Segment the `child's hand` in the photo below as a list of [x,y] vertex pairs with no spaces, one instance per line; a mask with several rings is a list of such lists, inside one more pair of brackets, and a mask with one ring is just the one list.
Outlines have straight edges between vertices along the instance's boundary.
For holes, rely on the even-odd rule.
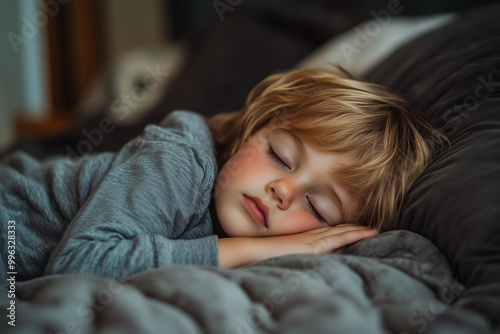
[[258,261],[274,257],[292,254],[318,254],[341,253],[346,246],[355,242],[378,235],[378,231],[369,228],[365,226],[346,224],[342,224],[334,227],[324,227],[296,234],[277,236],[253,238],[233,238],[219,239],[219,266],[226,268],[232,268]]
[[288,254],[304,253],[311,254],[318,254],[341,253],[346,246],[355,242],[378,235],[379,232],[364,226],[349,224],[342,224],[334,227],[328,227],[320,228],[296,234],[272,237],[275,247],[270,247],[271,252],[277,252],[278,256]]

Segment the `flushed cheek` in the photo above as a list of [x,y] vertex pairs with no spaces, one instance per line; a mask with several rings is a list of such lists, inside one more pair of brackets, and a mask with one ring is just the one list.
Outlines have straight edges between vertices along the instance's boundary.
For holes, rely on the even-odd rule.
[[291,234],[305,232],[317,228],[324,227],[324,225],[311,215],[309,212],[300,210],[302,212],[289,212],[281,214],[276,214],[275,229],[276,233],[283,234]]
[[235,157],[229,160],[223,167],[218,176],[216,184],[216,194],[221,191],[227,188],[233,188],[243,183],[246,179],[251,178],[258,174],[259,167],[256,166],[256,159],[247,160],[245,156],[241,156],[237,157]]
[[[236,166],[233,173],[234,178],[232,182],[243,185],[247,184],[251,185],[255,185],[259,184],[259,180],[263,179],[270,175],[272,171],[269,167],[269,163],[263,159],[258,157],[254,157],[251,161],[242,161],[238,159],[235,163],[239,164],[239,171]],[[264,188],[260,190],[264,192]],[[252,194],[255,195],[260,195],[258,194]],[[263,185],[260,186],[263,187]]]

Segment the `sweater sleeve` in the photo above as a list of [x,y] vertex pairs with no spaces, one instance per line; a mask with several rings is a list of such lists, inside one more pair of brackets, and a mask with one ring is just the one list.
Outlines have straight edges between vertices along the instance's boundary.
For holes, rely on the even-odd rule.
[[65,232],[62,240],[51,255],[45,274],[68,273],[93,274],[122,279],[141,271],[164,266],[186,264],[217,266],[218,262],[218,245],[217,236],[213,234],[208,208],[215,175],[214,160],[187,130],[180,127],[174,130],[168,130],[158,126],[147,126],[144,137],[126,145],[120,152],[110,171],[82,207]]

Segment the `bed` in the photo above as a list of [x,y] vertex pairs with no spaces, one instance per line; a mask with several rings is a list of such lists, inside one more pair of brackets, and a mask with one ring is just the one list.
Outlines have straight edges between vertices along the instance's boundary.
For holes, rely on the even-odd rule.
[[121,281],[92,276],[56,275],[2,285],[0,295],[1,333],[353,333],[500,333],[500,128],[500,5],[493,4],[454,15],[410,40],[401,42],[369,69],[360,73],[366,80],[382,84],[398,91],[421,109],[452,143],[452,150],[437,156],[411,189],[398,220],[398,229],[351,245],[340,255],[293,255],[275,258],[231,270],[210,267],[192,266],[159,268],[141,273]]

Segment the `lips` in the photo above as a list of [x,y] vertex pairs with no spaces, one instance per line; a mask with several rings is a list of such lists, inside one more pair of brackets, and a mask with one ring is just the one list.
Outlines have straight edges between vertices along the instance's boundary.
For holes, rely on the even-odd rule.
[[255,221],[261,225],[267,228],[268,226],[267,224],[269,209],[263,202],[263,201],[256,197],[244,196],[244,203],[247,209]]

